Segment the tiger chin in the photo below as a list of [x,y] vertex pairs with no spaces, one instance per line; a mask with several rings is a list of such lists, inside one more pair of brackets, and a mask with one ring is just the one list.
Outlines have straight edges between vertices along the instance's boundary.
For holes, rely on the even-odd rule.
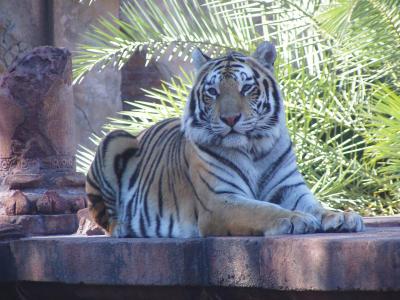
[[86,189],[90,211],[95,221],[111,235],[117,237],[179,237],[296,234],[320,232],[353,232],[362,231],[364,227],[362,219],[357,213],[327,210],[317,201],[299,172],[286,125],[283,102],[274,73],[273,66],[276,56],[275,46],[268,42],[263,42],[251,57],[233,51],[224,57],[210,58],[197,49],[192,54],[197,73],[182,119],[167,119],[156,124],[136,136],[123,131],[114,131],[107,135],[99,146],[87,176]]

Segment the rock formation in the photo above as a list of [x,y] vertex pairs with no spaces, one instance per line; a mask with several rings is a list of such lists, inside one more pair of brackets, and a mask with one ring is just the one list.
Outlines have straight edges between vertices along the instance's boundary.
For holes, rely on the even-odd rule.
[[[84,176],[75,172],[75,138],[73,96],[71,82],[72,75],[71,66],[71,55],[67,49],[44,46],[34,49],[19,58],[0,79],[0,223],[18,223],[22,219],[17,216],[38,215],[72,214],[85,206],[83,187],[84,183]],[[61,233],[69,233],[76,230],[76,221]],[[27,232],[35,234],[35,228],[23,228]]]

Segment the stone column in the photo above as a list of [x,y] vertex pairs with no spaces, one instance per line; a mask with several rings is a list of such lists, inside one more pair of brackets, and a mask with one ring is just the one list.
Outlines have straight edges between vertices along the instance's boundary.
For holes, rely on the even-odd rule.
[[73,96],[71,82],[71,54],[67,49],[44,46],[34,49],[18,59],[0,79],[0,223],[20,224],[27,233],[34,234],[74,233],[77,227],[76,211],[85,206],[84,189],[84,176],[75,172],[75,138]]
[[[122,104],[120,94],[121,72],[110,66],[103,69],[101,72],[97,69],[87,74],[82,82],[73,86],[75,117],[75,121],[79,130],[76,135],[76,140],[78,144],[92,148],[94,144],[89,141],[89,137],[93,132],[100,136],[102,128],[108,117],[116,117],[118,112],[122,109]],[[82,34],[89,30],[90,25],[99,25],[98,21],[100,17],[108,18],[112,15],[118,17],[119,13],[120,0],[99,0],[93,1],[89,6],[89,1],[80,2],[75,0],[60,0],[56,1],[52,1],[52,6],[53,30],[54,34],[53,38],[54,46],[59,47],[65,47],[72,51],[78,50],[78,45],[87,41]]]

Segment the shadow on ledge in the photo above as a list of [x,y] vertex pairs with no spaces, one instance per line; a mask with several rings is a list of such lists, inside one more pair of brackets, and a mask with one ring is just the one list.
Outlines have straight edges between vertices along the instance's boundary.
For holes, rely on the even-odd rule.
[[5,285],[0,285],[0,291],[1,299],[14,300],[72,300],[76,299],[83,300],[111,300],[120,299],[153,300],[165,299],[178,300],[218,300],[222,299],[237,300],[249,299],[254,300],[334,300],[338,299],[343,300],[376,300],[380,299],[391,300],[396,300],[400,299],[400,292],[367,292],[363,291],[341,292],[301,291],[282,291],[268,290],[256,288],[239,288],[217,287],[202,288],[200,287],[170,287],[156,286],[152,287],[138,286],[133,287],[123,286],[88,285],[80,284],[72,285],[53,283],[18,282],[15,289],[15,284]]

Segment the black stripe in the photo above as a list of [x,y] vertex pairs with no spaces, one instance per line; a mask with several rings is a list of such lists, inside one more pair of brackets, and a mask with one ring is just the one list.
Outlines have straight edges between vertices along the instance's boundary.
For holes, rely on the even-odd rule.
[[131,199],[129,199],[129,201],[127,205],[126,213],[127,217],[127,221],[125,226],[126,226],[128,232],[128,236],[133,237],[137,237],[137,235],[133,228],[132,224],[131,223],[132,219],[132,215],[135,213],[132,210],[133,198]]
[[235,68],[243,68],[243,65],[239,64],[236,64],[234,63],[230,65],[230,67]]
[[[166,133],[162,133],[160,130],[171,122],[169,122],[167,123],[162,124],[162,126],[155,126],[150,128],[152,129],[156,128],[158,129],[157,133],[161,132],[157,139],[154,143],[151,143],[151,141],[149,141],[150,145],[143,145],[143,147],[140,147],[140,152],[146,147],[146,154],[149,153],[149,157],[146,159],[141,159],[137,167],[135,172],[131,178],[130,181],[129,186],[129,190],[133,186],[138,176],[140,172],[143,161],[145,161],[145,163],[142,170],[146,170],[147,164],[151,161],[151,157],[154,151],[154,148],[159,145],[158,144],[161,139],[169,141],[168,140],[166,135],[169,135],[172,131],[172,133],[176,132],[173,130],[179,129],[180,125],[176,125],[168,130]],[[156,135],[154,134],[151,139],[152,140]],[[140,179],[139,186],[141,181]],[[177,119],[172,119],[175,120]],[[142,145],[142,140],[141,143]],[[151,147],[150,149],[148,148]]]
[[164,168],[163,168],[159,177],[158,194],[158,208],[159,214],[162,218],[163,216],[163,205],[162,188],[162,181],[164,170]]
[[141,237],[147,237],[147,232],[146,227],[144,223],[144,219],[142,213],[140,213],[140,220],[139,218],[140,224],[140,231]]
[[95,158],[94,162],[92,164],[91,169],[96,181],[99,183],[99,190],[104,194],[110,198],[114,197],[115,191],[111,186],[109,182],[104,178],[104,174],[103,169],[102,167],[101,169],[102,159],[99,152],[97,152]]
[[280,111],[280,99],[275,81],[268,75],[267,75],[273,86],[273,91],[272,91],[274,103],[275,103],[274,112],[273,117],[272,115],[270,126],[275,125],[278,121],[278,119]]
[[203,157],[202,156],[202,155],[197,156],[208,165],[221,171],[232,177],[234,176],[226,169],[208,160]]
[[278,160],[273,163],[268,169],[264,171],[259,180],[258,185],[260,187],[260,191],[262,191],[262,188],[267,181],[275,175],[276,171],[278,168],[282,163],[286,157],[287,155],[291,153],[292,143],[293,142],[290,142],[288,147],[285,151],[278,159]]
[[[92,180],[88,174],[86,177],[86,181],[92,186],[96,189],[100,191],[100,189],[97,183]],[[93,178],[94,180],[96,179],[94,178]]]
[[190,94],[189,104],[189,108],[190,114],[192,117],[195,113],[196,104],[194,96],[194,91],[192,90]]
[[235,188],[244,194],[245,194],[245,193],[239,186],[234,183],[224,179],[224,178],[221,177],[214,173],[209,170],[206,170],[207,173],[217,178],[218,180],[227,184],[234,188]]
[[235,55],[235,60],[243,63],[245,62],[245,60],[241,58],[239,58],[236,56]]
[[210,150],[200,145],[196,145],[200,148],[199,149],[215,159],[225,165],[231,169],[238,174],[241,178],[247,185],[252,194],[252,195],[256,199],[254,191],[252,190],[250,182],[248,178],[234,163],[229,160]]
[[[170,143],[169,136],[175,134],[177,129],[181,126],[178,124],[168,130],[166,134],[161,134],[153,144],[149,151],[150,154],[145,163],[143,167],[143,172],[148,169],[147,168],[148,163],[152,160],[152,162],[146,175],[143,180],[143,173],[142,175],[139,180],[139,185],[137,191],[137,196],[143,204],[144,213],[146,218],[147,224],[150,224],[150,219],[148,207],[148,195],[151,185],[154,180],[157,169],[161,161],[164,157],[163,155],[165,148],[161,148],[163,149],[155,155],[159,155],[157,159],[152,158],[154,152],[154,148],[158,145],[161,140],[165,141]],[[138,201],[138,198],[135,204],[135,208]],[[141,161],[143,161],[143,157]]]
[[99,195],[91,194],[93,193],[88,193],[87,196],[91,203],[94,205],[98,204],[99,202],[103,202],[103,198]]
[[198,221],[198,211],[195,205],[194,209],[194,213],[196,224]]
[[223,191],[216,190],[210,186],[210,185],[201,175],[200,173],[199,176],[200,178],[210,191],[214,193],[215,194],[228,194],[235,195],[237,194],[231,191],[227,191],[221,190]]
[[251,71],[252,70],[254,74],[256,79],[260,78],[260,74],[259,73],[255,68],[251,67]]
[[216,192],[210,185],[202,176],[200,173],[199,176],[202,181],[211,192],[216,193]]
[[171,213],[169,220],[168,233],[168,237],[172,237],[172,232],[174,224],[174,222],[172,214]]
[[137,151],[137,148],[128,148],[128,149],[123,152],[123,153],[116,155],[115,159],[114,160],[114,171],[117,177],[117,179],[120,183],[120,178],[122,174],[126,168],[126,165],[129,159],[133,156],[134,156]]
[[161,237],[160,230],[160,217],[157,213],[156,220],[156,235],[157,237]]
[[199,197],[195,188],[188,174],[186,173],[188,172],[184,172],[184,174],[187,180],[190,185],[195,196],[195,197],[199,203],[200,203],[203,209],[209,212],[211,212],[211,210],[207,208],[200,198]]
[[274,148],[275,147],[270,147],[272,148],[267,151],[260,154],[260,156],[254,156],[253,161],[254,162],[260,161],[261,160],[267,157],[271,152]]
[[160,132],[162,128],[163,128],[171,123],[175,121],[179,121],[179,119],[177,118],[169,118],[155,124],[149,128],[145,131],[143,136],[140,141],[139,150],[137,154],[137,156],[141,156],[142,152],[147,152],[148,147],[152,144],[151,141],[157,136],[156,133]]
[[309,192],[305,193],[304,193],[299,196],[294,205],[292,209],[290,210],[294,211],[296,208],[300,200],[305,196],[309,194]]
[[174,182],[172,180],[172,176],[168,176],[169,189],[172,194],[174,202],[174,203],[176,210],[178,222],[180,218],[179,213],[179,205],[177,199],[176,190],[175,192]]
[[269,189],[272,190],[273,190],[283,182],[286,180],[297,171],[297,167],[295,164],[295,168],[287,174],[282,177],[279,182],[274,185],[274,186]]
[[268,201],[268,202],[276,204],[280,204],[285,200],[284,197],[284,196],[288,190],[290,190],[293,188],[304,185],[306,184],[304,182],[300,182],[298,183],[286,186],[281,187],[272,195],[271,200]]

